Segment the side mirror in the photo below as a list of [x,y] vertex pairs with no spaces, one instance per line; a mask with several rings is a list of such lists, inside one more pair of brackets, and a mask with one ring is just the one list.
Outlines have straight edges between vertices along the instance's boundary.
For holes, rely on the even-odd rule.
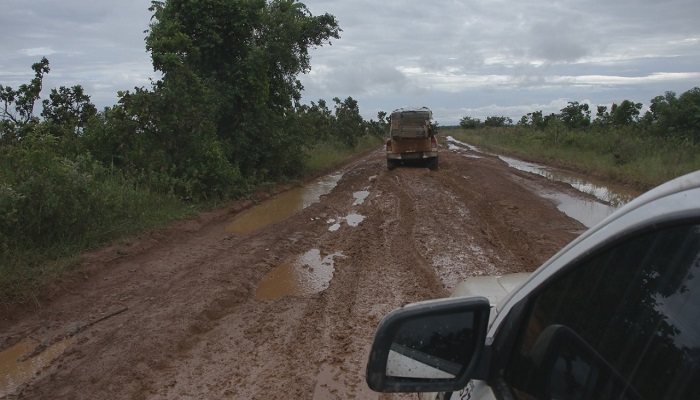
[[489,301],[483,297],[472,297],[468,298],[454,298],[411,304],[395,310],[388,314],[379,324],[368,360],[366,380],[371,390],[385,392],[423,392],[454,391],[463,388],[473,378],[484,348],[490,309]]

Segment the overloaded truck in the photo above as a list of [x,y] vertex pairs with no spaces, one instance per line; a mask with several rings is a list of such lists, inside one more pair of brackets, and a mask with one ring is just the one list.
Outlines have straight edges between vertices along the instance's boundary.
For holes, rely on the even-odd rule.
[[432,111],[426,107],[418,108],[402,108],[392,111],[390,118],[390,136],[386,143],[387,166],[390,171],[401,164],[410,163],[423,163],[433,170],[438,169],[438,148],[436,135],[437,131],[432,123]]

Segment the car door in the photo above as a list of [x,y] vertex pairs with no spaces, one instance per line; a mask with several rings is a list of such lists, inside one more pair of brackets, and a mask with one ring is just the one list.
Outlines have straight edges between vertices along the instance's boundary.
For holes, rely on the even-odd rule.
[[653,222],[639,224],[624,235],[619,235],[585,253],[547,278],[512,309],[511,322],[517,320],[518,329],[499,333],[501,343],[512,342],[510,355],[501,362],[494,379],[507,388],[500,394],[518,399],[687,399],[696,398],[700,392],[700,262],[700,219],[692,214],[677,214]]

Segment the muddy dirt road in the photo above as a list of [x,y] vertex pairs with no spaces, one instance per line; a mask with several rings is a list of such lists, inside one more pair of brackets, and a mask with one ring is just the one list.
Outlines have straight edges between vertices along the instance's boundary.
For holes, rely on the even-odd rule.
[[[39,311],[2,309],[0,320],[0,351],[24,343],[35,354],[53,351],[43,370],[5,395],[10,398],[132,399],[217,398],[252,399],[297,398],[301,399],[402,398],[398,395],[380,395],[369,391],[364,381],[365,362],[374,331],[382,316],[405,303],[446,296],[458,281],[469,276],[531,271],[583,231],[585,226],[565,215],[537,193],[561,191],[580,197],[571,187],[515,170],[493,156],[443,148],[438,172],[422,168],[401,168],[388,172],[382,150],[372,151],[344,167],[338,185],[318,202],[286,219],[246,234],[226,230],[236,213],[227,209],[178,224],[163,232],[87,255],[80,271],[58,283]],[[315,284],[281,288],[275,277],[283,274],[316,276]]]

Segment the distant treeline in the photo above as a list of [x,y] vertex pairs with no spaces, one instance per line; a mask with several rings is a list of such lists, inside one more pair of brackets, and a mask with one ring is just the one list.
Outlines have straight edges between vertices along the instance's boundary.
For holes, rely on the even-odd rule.
[[626,100],[611,107],[598,106],[595,118],[591,118],[591,111],[586,103],[571,102],[558,113],[545,116],[541,110],[524,115],[515,125],[508,117],[490,117],[483,121],[465,116],[461,121],[461,129],[456,128],[451,132],[472,144],[515,155],[519,157],[553,163],[630,185],[641,190],[646,190],[680,175],[700,169],[700,88],[695,87],[679,96],[672,92],[653,98],[647,112],[641,114],[642,104]]
[[[668,91],[663,95],[655,96],[650,102],[649,110],[641,114],[642,104],[628,100],[624,100],[619,104],[613,103],[609,110],[607,106],[596,106],[596,116],[592,119],[590,106],[585,103],[571,102],[558,113],[552,113],[546,116],[541,110],[526,114],[517,122],[517,126],[543,130],[555,124],[571,130],[585,130],[590,129],[601,130],[624,127],[633,127],[641,133],[649,133],[663,137],[671,137],[700,142],[700,87],[695,87],[678,96],[673,91]],[[477,118],[466,116],[460,120],[460,126],[465,129],[475,129],[485,127],[504,127],[513,125],[513,121],[510,117],[496,116],[487,117],[483,122]]]
[[299,103],[303,88],[297,76],[310,70],[309,49],[330,43],[341,31],[334,16],[327,14],[315,16],[297,0],[210,0],[204,3],[192,0],[152,1],[153,17],[145,41],[155,69],[163,76],[148,87],[140,87],[118,93],[118,103],[99,112],[81,86],[53,88],[47,98],[40,99],[44,76],[51,71],[46,57],[33,65],[34,79],[14,89],[0,84],[0,289],[27,286],[19,270],[33,263],[31,255],[54,251],[61,254],[72,254],[74,245],[85,249],[127,231],[170,207],[228,199],[245,194],[258,185],[298,177],[305,173],[305,161],[320,141],[353,148],[364,136],[384,135],[387,129],[386,113],[379,113],[377,121],[364,121],[354,98],[334,99],[331,109],[323,99],[309,105]]

